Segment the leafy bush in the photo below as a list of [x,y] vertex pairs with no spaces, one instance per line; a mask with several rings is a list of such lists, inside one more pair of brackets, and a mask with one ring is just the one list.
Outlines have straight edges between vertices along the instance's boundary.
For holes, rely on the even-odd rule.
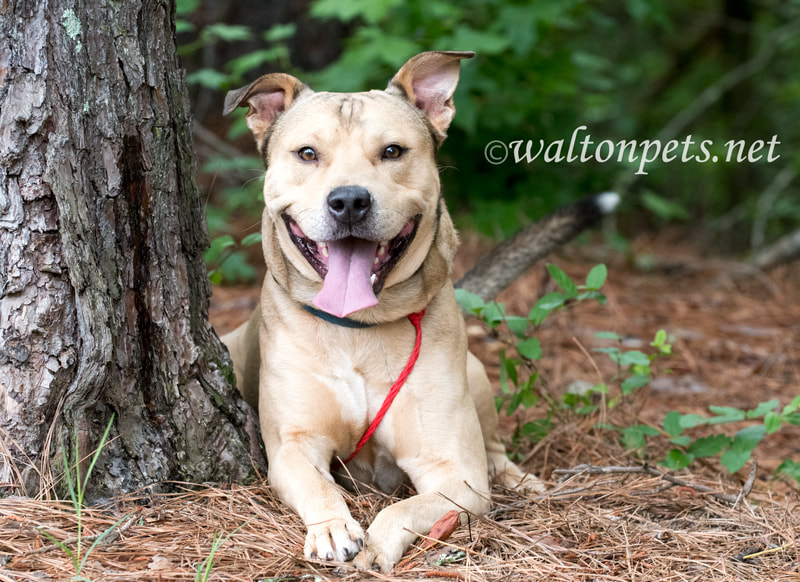
[[[541,393],[536,385],[540,374],[527,364],[540,359],[543,354],[540,342],[532,335],[554,312],[589,299],[605,303],[601,289],[608,275],[605,265],[597,265],[588,274],[585,284],[577,285],[558,267],[548,264],[546,268],[561,290],[542,296],[527,317],[508,315],[503,305],[494,302],[486,303],[478,297],[463,290],[456,290],[457,298],[463,309],[476,316],[493,330],[504,323],[515,339],[514,346],[518,357],[508,357],[505,350],[500,351],[500,384],[503,395],[496,398],[497,409],[511,415],[520,408],[527,409],[544,404],[545,418],[527,422],[521,428],[519,436],[537,442],[551,432],[565,411],[575,415],[599,415],[634,397],[635,392],[649,384],[654,374],[653,361],[672,354],[667,332],[659,329],[650,345],[654,349],[648,354],[638,350],[624,350],[617,346],[596,348],[595,352],[606,354],[618,367],[619,373],[606,383],[596,384],[579,393],[567,392],[558,401]],[[759,404],[755,409],[745,410],[724,406],[710,406],[711,417],[669,411],[660,426],[641,424],[622,426],[598,422],[594,428],[618,434],[623,444],[643,457],[647,456],[648,439],[667,439],[673,446],[659,464],[673,470],[684,469],[700,458],[719,458],[720,463],[731,473],[738,471],[749,461],[755,448],[766,435],[775,433],[787,425],[800,425],[800,395],[781,409],[779,401],[773,400]],[[692,436],[693,429],[752,421],[731,437],[720,433],[703,436]],[[787,458],[776,470],[800,483],[800,464]],[[598,332],[596,338],[621,342],[622,338],[612,332]]]

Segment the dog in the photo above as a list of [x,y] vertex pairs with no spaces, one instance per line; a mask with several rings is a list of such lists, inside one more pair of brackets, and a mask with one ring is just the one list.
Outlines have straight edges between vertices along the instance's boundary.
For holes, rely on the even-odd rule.
[[[455,113],[453,99],[462,60],[472,58],[473,52],[439,51],[417,54],[402,66],[384,90],[355,93],[315,92],[290,74],[268,74],[226,96],[224,113],[248,106],[246,120],[266,165],[262,241],[267,269],[259,304],[248,322],[222,338],[233,360],[237,384],[246,402],[257,409],[269,465],[268,481],[281,500],[299,514],[307,528],[305,558],[354,563],[358,568],[390,571],[408,546],[451,509],[461,510],[461,516],[486,514],[490,505],[490,477],[506,486],[542,492],[542,483],[509,461],[497,433],[498,420],[490,383],[481,362],[468,351],[464,320],[451,283],[451,268],[458,244],[457,234],[441,194],[436,155]],[[382,510],[366,531],[351,516],[335,480],[370,483],[387,493],[406,481],[417,493]],[[386,398],[401,376],[405,379],[385,413]],[[379,413],[382,419],[367,440],[365,432]]]

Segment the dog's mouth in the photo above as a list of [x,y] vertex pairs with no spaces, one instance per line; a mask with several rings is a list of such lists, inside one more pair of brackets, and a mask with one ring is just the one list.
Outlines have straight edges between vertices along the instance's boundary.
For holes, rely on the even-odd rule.
[[324,280],[322,289],[313,300],[314,306],[335,316],[341,317],[377,304],[379,295],[389,274],[405,254],[416,234],[420,216],[416,216],[407,222],[398,234],[390,240],[376,241],[354,237],[349,237],[328,241],[315,241],[306,236],[296,222],[285,213],[283,217],[290,239],[307,261]]

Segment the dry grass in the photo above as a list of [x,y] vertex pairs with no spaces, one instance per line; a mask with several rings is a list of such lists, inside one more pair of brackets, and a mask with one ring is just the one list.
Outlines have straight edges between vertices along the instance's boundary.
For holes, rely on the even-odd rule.
[[[358,573],[302,558],[303,528],[300,520],[277,500],[266,485],[227,488],[179,486],[183,492],[153,496],[131,495],[117,500],[113,511],[91,510],[84,515],[85,536],[100,533],[127,512],[134,512],[114,536],[94,549],[81,575],[96,581],[146,580],[151,581],[194,580],[198,566],[210,553],[214,536],[238,530],[217,551],[210,580],[242,581],[263,580],[386,580],[453,579],[479,581],[512,580],[585,581],[616,580],[657,581],[800,580],[800,549],[797,544],[800,516],[797,497],[778,500],[758,491],[734,506],[719,501],[710,493],[697,492],[703,487],[735,497],[740,492],[730,485],[686,475],[687,486],[672,486],[657,476],[613,473],[596,475],[578,472],[538,499],[527,499],[514,492],[495,490],[495,506],[486,518],[472,519],[469,527],[460,527],[447,541],[422,554],[415,554],[392,573]],[[63,541],[76,535],[76,515],[69,504],[8,497],[0,501],[0,581],[67,580],[75,572],[68,557],[38,532],[42,528]],[[347,498],[355,517],[365,523],[393,499],[373,492]]]

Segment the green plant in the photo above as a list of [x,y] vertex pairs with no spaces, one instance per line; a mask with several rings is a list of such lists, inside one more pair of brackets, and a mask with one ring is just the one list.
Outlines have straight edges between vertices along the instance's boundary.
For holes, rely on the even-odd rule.
[[224,235],[214,238],[205,253],[205,261],[209,268],[209,278],[213,284],[230,283],[253,280],[256,271],[247,261],[242,249],[261,242],[261,232],[246,235],[238,244],[231,235]]
[[68,555],[73,564],[75,575],[70,579],[77,581],[87,581],[88,579],[80,575],[87,559],[97,545],[110,533],[132,514],[125,515],[99,535],[95,537],[93,543],[85,553],[82,551],[83,535],[83,506],[88,482],[94,467],[107,440],[114,419],[113,414],[92,457],[85,476],[81,480],[77,430],[73,436],[75,461],[74,466],[74,479],[67,455],[66,448],[62,445],[62,460],[64,468],[64,477],[66,481],[71,502],[77,518],[77,533],[74,552],[67,545],[43,529],[39,529],[40,533],[49,539],[58,547]]
[[[498,411],[505,407],[506,414],[512,414],[520,407],[527,409],[545,403],[545,418],[525,423],[517,436],[527,438],[535,442],[549,434],[564,411],[578,415],[590,415],[607,412],[628,399],[638,390],[648,385],[654,375],[653,364],[655,360],[668,356],[673,352],[667,333],[659,329],[650,345],[652,353],[621,349],[622,338],[613,332],[600,332],[594,335],[599,339],[617,341],[620,346],[594,348],[596,352],[606,354],[617,366],[617,373],[605,383],[596,384],[579,393],[567,393],[557,400],[543,394],[537,388],[539,373],[530,364],[542,357],[541,344],[529,333],[538,327],[555,311],[582,300],[594,299],[602,303],[606,300],[600,290],[608,274],[604,265],[598,265],[591,270],[584,285],[576,285],[561,269],[547,264],[548,271],[562,290],[545,295],[539,300],[526,318],[508,315],[503,304],[484,302],[478,297],[460,290],[456,291],[461,307],[482,319],[492,330],[505,323],[513,336],[518,357],[507,357],[505,350],[500,350],[500,384],[503,395],[497,398]],[[749,461],[755,448],[766,435],[775,433],[787,425],[800,425],[800,395],[781,409],[779,400],[766,401],[749,411],[726,406],[710,406],[711,417],[670,411],[658,427],[645,424],[619,426],[606,422],[596,422],[595,428],[618,433],[625,447],[645,457],[649,439],[667,437],[673,446],[660,463],[669,469],[681,470],[700,458],[719,458],[720,463],[731,473],[738,471]],[[741,429],[732,436],[717,434],[694,437],[687,433],[693,429],[748,421],[760,421]],[[786,458],[776,471],[800,482],[800,463]],[[612,395],[612,388],[618,385],[617,395]]]
[[[607,278],[607,268],[601,264],[591,269],[584,285],[576,285],[558,266],[547,264],[548,272],[562,290],[549,293],[537,301],[527,317],[508,315],[503,305],[496,302],[484,302],[480,297],[460,289],[456,289],[456,296],[463,309],[475,315],[493,329],[504,323],[515,339],[515,347],[518,357],[508,357],[504,349],[500,353],[500,382],[503,395],[496,398],[496,405],[499,412],[504,406],[507,415],[513,414],[519,407],[530,408],[538,404],[543,396],[535,386],[540,374],[532,367],[533,362],[540,359],[543,354],[539,340],[531,335],[530,330],[535,330],[554,312],[575,303],[592,299],[604,304],[607,298],[599,291]],[[552,427],[551,413],[546,419],[528,422],[520,429],[523,435],[534,440],[540,440]]]
[[243,527],[249,523],[249,519],[227,535],[223,537],[221,533],[218,535],[215,531],[212,541],[212,546],[209,554],[199,566],[194,579],[195,582],[207,582],[209,578],[214,565],[214,556],[219,549],[226,541]]
[[[663,464],[672,469],[682,469],[698,458],[719,456],[722,464],[732,473],[739,470],[750,460],[753,450],[766,435],[776,433],[785,425],[800,425],[800,395],[781,410],[779,400],[773,400],[761,403],[753,410],[743,410],[731,407],[711,406],[710,410],[713,416],[706,417],[695,414],[681,414],[675,411],[668,413],[664,420],[663,428],[670,438],[669,442],[678,446],[669,452]],[[703,426],[711,426],[759,420],[762,421],[741,429],[732,437],[722,434],[715,434],[697,439],[693,439],[684,433],[687,429]],[[800,482],[800,475],[797,471],[799,464],[786,459],[777,469]]]

